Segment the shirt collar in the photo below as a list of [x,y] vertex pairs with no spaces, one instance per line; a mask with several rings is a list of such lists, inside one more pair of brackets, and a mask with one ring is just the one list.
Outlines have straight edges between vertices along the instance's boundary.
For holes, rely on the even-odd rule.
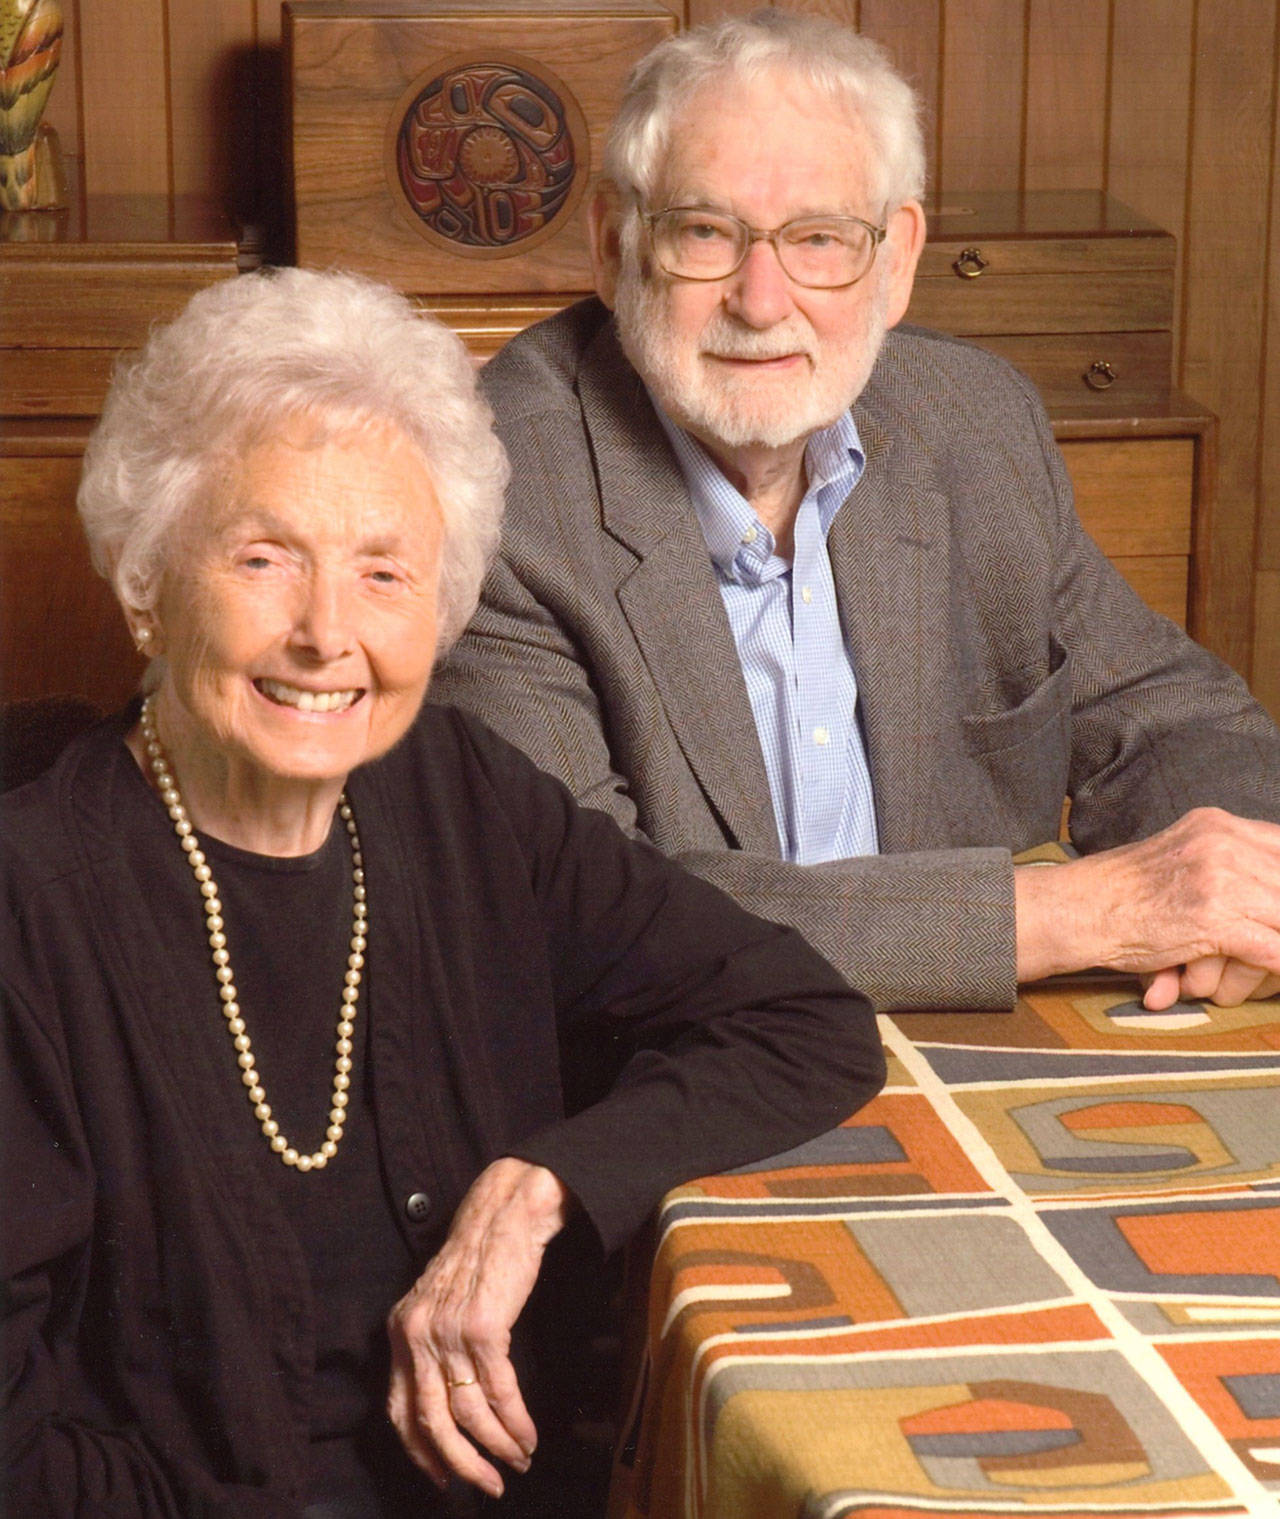
[[[745,550],[762,561],[774,553],[773,536],[704,447],[667,416],[650,392],[650,400],[675,453],[713,562],[724,576],[737,579],[735,560]],[[808,482],[804,504],[815,499],[824,540],[834,516],[859,480],[865,466],[865,455],[851,411],[846,410],[831,424],[810,435],[805,448],[805,465]]]
[[846,410],[829,426],[811,435],[806,446],[805,459],[809,494],[817,497],[822,532],[825,537],[836,514],[860,479],[865,467],[865,453],[851,411]]

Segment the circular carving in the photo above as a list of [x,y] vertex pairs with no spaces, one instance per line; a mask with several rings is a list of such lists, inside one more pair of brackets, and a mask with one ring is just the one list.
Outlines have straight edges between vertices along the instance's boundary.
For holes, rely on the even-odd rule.
[[390,125],[389,148],[394,180],[419,232],[457,254],[473,257],[500,257],[518,253],[552,233],[575,203],[588,174],[586,129],[582,112],[565,86],[532,60],[514,54],[445,59],[429,76],[415,81],[404,94]]
[[464,138],[458,151],[457,164],[463,175],[474,184],[484,188],[515,184],[520,172],[520,157],[510,139],[497,128],[481,126],[473,130]]

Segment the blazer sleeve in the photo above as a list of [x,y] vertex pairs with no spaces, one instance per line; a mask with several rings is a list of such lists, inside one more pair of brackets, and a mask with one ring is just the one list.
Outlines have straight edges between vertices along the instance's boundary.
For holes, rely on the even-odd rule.
[[779,1153],[834,1127],[866,1103],[883,1085],[886,1064],[871,1008],[797,933],[747,914],[725,895],[685,872],[645,842],[629,839],[598,812],[578,806],[564,788],[534,768],[518,751],[477,733],[474,752],[522,839],[551,969],[570,1114],[520,1142],[511,1152],[552,1169],[579,1199],[607,1250],[622,1244],[649,1215],[666,1190],[683,1181]]
[[1038,396],[1019,379],[1042,449],[1056,517],[1055,637],[1069,655],[1071,670],[1070,838],[1084,854],[1152,835],[1196,807],[1219,807],[1243,817],[1280,822],[1280,732],[1235,671],[1142,601],[1089,537],[1076,514],[1071,484]]

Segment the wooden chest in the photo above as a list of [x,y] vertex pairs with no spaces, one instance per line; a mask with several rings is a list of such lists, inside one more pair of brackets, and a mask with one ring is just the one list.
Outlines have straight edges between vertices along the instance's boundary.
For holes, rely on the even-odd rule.
[[1056,192],[978,193],[926,205],[930,229],[906,320],[968,337],[1004,356],[1030,376],[1051,409],[1081,407],[1099,414],[1165,398],[1170,388],[1176,244],[1173,236],[1097,190]]
[[592,289],[590,263],[582,210],[601,169],[605,136],[632,65],[678,27],[670,8],[649,0],[433,0],[376,0],[356,8],[344,0],[286,0],[283,14],[297,263],[309,267],[343,266],[389,282],[462,332],[474,352],[487,356],[514,332]]

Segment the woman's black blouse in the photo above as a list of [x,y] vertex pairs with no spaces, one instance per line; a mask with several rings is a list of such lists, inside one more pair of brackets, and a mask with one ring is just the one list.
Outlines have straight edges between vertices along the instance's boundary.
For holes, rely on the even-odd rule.
[[[370,896],[369,968],[361,1000],[353,1117],[334,1164],[321,1174],[287,1171],[257,1132],[216,1002],[200,901],[167,819],[121,741],[127,717],[77,741],[49,775],[4,799],[0,819],[5,901],[0,957],[7,1001],[0,1101],[4,1165],[6,1456],[12,1513],[299,1516],[316,1495],[360,1478],[353,1452],[375,1447],[367,1465],[396,1486],[404,1472],[380,1413],[385,1377],[382,1317],[434,1252],[467,1185],[491,1158],[510,1153],[551,1168],[577,1197],[599,1246],[615,1249],[675,1182],[783,1150],[840,1121],[877,1090],[885,1067],[869,1009],[794,932],[763,923],[592,812],[473,720],[447,709],[428,709],[401,746],[351,778]],[[350,932],[349,853],[338,830],[313,858],[270,863],[215,844],[207,848],[222,893],[232,962],[268,1098],[298,1148],[317,1147],[327,1111],[341,973]],[[386,1513],[429,1512],[431,1504],[398,1488]]]

